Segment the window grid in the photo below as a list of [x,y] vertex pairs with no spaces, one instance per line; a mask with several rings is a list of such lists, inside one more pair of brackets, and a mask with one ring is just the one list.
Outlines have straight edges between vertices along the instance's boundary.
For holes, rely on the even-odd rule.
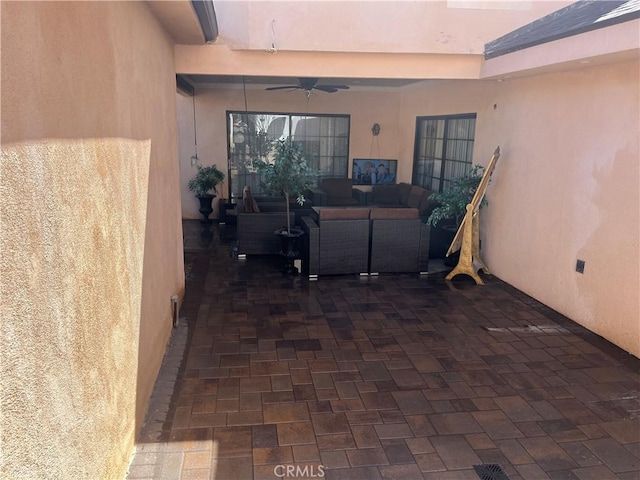
[[417,117],[412,183],[437,192],[445,191],[453,180],[468,173],[471,169],[475,129],[476,114],[466,114],[462,115],[456,115],[432,117]]
[[294,114],[283,114],[264,112],[239,112],[227,111],[228,144],[228,158],[229,198],[240,198],[245,185],[249,185],[255,195],[264,194],[261,184],[263,179],[254,167],[254,162],[259,159],[267,160],[273,153],[273,146],[278,139],[291,138],[302,146],[312,168],[321,171],[321,177],[348,177],[348,161],[350,117],[346,115]]

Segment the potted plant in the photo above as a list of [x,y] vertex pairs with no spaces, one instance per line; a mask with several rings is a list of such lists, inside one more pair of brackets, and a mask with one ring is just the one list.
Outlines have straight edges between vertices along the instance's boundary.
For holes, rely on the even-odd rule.
[[217,185],[224,180],[225,174],[214,165],[204,167],[198,164],[196,176],[188,181],[188,189],[193,192],[200,202],[199,212],[203,215],[202,223],[209,223],[212,221],[208,218],[212,211],[212,201],[215,196]]
[[[433,227],[440,226],[436,232],[432,230],[430,256],[439,258],[444,256],[456,233],[466,213],[466,207],[472,200],[484,173],[484,166],[476,164],[472,167],[468,174],[454,179],[445,191],[431,194],[428,199],[436,200],[439,204],[431,213],[426,223]],[[487,201],[485,197],[482,201],[481,206],[487,206]],[[457,260],[453,257],[448,263],[456,264]]]
[[255,162],[256,167],[263,177],[261,185],[266,191],[273,195],[283,195],[286,206],[286,227],[273,232],[281,238],[283,245],[282,254],[285,258],[285,271],[292,273],[297,272],[292,262],[299,255],[298,242],[303,233],[302,229],[291,226],[290,215],[290,200],[295,198],[298,204],[303,205],[305,201],[304,192],[309,188],[314,185],[318,172],[311,168],[301,145],[288,138],[276,141],[273,155]]

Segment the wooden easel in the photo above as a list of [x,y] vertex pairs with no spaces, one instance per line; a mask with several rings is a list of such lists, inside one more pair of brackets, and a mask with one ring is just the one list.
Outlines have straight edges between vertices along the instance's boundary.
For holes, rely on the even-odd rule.
[[446,254],[448,256],[460,249],[460,255],[458,263],[454,269],[446,276],[447,281],[459,274],[465,274],[473,278],[478,285],[484,285],[483,280],[478,276],[477,270],[474,266],[474,260],[486,274],[490,273],[488,268],[480,257],[479,224],[479,213],[480,205],[484,197],[488,183],[493,172],[497,161],[500,156],[500,147],[498,146],[492,156],[471,202],[466,207],[466,213]]

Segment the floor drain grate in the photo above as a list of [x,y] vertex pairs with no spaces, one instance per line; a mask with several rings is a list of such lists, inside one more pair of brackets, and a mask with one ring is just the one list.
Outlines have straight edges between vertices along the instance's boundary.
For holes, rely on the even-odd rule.
[[476,472],[481,480],[510,480],[499,464],[482,464],[480,465],[474,465],[473,467]]

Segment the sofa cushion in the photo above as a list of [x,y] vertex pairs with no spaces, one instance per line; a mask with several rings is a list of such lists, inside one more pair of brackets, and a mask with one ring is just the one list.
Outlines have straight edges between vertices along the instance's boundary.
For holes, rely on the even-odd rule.
[[263,213],[272,212],[286,212],[286,205],[284,201],[280,202],[258,202],[259,212]]
[[352,197],[336,197],[330,196],[327,200],[327,205],[332,206],[341,206],[358,205],[358,201]]
[[368,219],[370,208],[320,208],[318,213],[320,221],[325,220],[349,220]]
[[329,198],[333,197],[340,198],[352,198],[352,180],[348,178],[326,178],[322,180],[322,190],[327,193]]
[[398,183],[398,187],[400,198],[399,200],[401,204],[407,206],[412,187],[412,185],[404,182],[403,182],[399,184]]
[[370,219],[413,219],[419,217],[418,213],[418,209],[414,208],[371,208]]
[[412,208],[418,208],[423,200],[427,195],[427,190],[421,187],[417,186],[412,186],[410,192],[409,198],[405,205]]
[[372,203],[376,205],[400,205],[400,192],[397,185],[375,185],[372,191]]

